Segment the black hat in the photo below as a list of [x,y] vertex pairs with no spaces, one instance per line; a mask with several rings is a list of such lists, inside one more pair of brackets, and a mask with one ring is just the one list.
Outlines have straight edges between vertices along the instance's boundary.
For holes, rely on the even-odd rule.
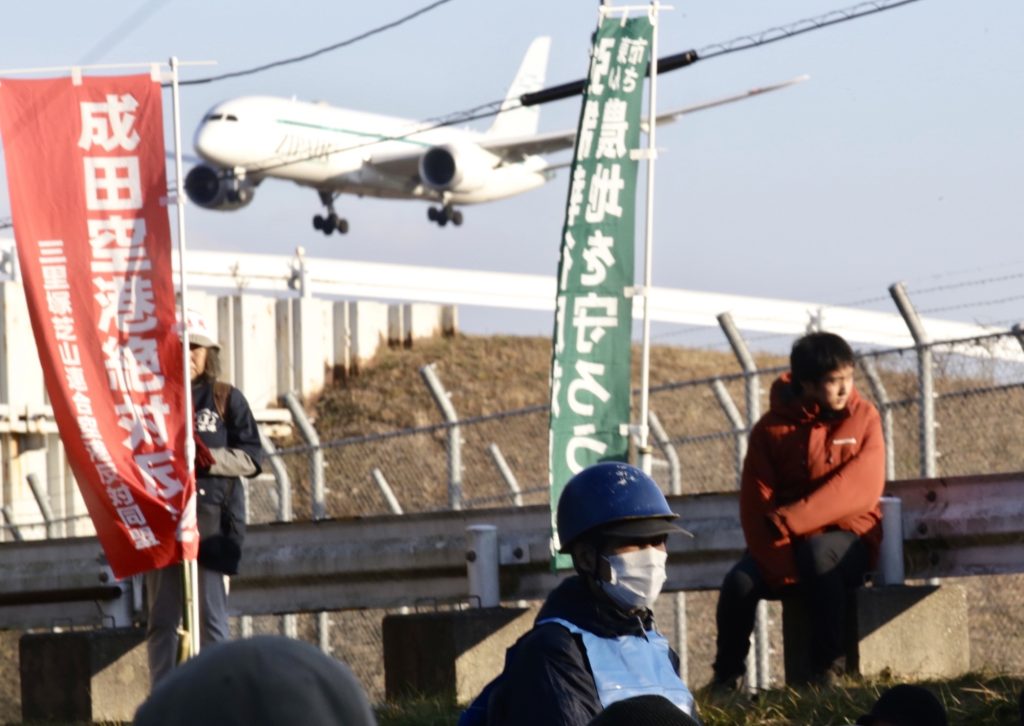
[[859,717],[855,724],[870,726],[880,721],[897,726],[948,726],[947,716],[944,708],[935,695],[923,687],[906,684],[902,684],[893,687],[881,695],[869,713]]
[[206,724],[221,726],[254,726],[299,723],[310,726],[375,726],[376,720],[364,690],[347,666],[308,643],[279,636],[258,636],[253,638],[207,645],[200,654],[173,671],[159,683],[145,703],[140,706],[132,723],[136,726],[202,726]]

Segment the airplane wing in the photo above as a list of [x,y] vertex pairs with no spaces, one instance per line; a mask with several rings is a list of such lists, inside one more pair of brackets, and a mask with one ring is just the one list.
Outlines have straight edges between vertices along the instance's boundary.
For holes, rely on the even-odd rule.
[[[528,156],[555,152],[573,147],[577,130],[573,129],[515,138],[498,138],[481,141],[480,146],[489,151],[510,161]],[[657,124],[669,123],[676,120],[680,116],[746,99],[797,84],[808,79],[809,75],[803,75],[780,83],[754,88],[742,93],[687,106],[657,115]],[[647,130],[647,119],[642,121],[642,129]]]

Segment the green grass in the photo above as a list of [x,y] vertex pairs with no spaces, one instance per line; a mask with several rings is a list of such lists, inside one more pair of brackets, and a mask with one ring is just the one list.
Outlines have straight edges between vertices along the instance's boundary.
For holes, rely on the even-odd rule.
[[[829,688],[783,688],[760,694],[755,700],[743,693],[714,698],[702,690],[696,694],[702,718],[707,726],[831,726],[851,723],[860,715],[867,712],[877,697],[894,683],[890,682],[863,682],[851,679],[840,686]],[[1015,726],[1019,724],[1018,697],[1024,685],[1024,677],[972,675],[954,681],[921,683],[936,693],[947,709],[950,724],[954,726]],[[460,710],[440,700],[421,700],[384,705],[378,712],[379,726],[450,726],[456,722]]]

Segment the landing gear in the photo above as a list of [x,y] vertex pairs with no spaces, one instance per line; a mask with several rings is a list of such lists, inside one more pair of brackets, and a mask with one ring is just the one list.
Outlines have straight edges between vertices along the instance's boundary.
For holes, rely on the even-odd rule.
[[449,203],[441,207],[429,207],[427,214],[429,220],[438,224],[439,226],[444,227],[449,221],[456,226],[460,226],[463,222],[463,215],[461,211],[453,208]]
[[328,213],[325,215],[316,214],[313,218],[313,228],[329,236],[336,230],[341,234],[346,234],[349,229],[348,221],[344,218],[338,216],[334,209],[333,203],[336,195],[330,192],[321,191],[319,194],[321,202],[324,204]]
[[336,230],[341,234],[347,234],[349,227],[347,219],[338,217],[335,212],[330,212],[326,217],[318,214],[313,217],[313,225],[314,229],[321,231],[326,235],[330,235]]

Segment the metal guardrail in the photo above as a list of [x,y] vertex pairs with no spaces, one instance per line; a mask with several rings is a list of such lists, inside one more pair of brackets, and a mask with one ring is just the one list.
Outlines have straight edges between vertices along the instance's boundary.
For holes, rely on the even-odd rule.
[[[467,527],[479,524],[496,525],[499,537],[501,597],[506,600],[543,598],[561,576],[551,572],[548,537],[550,514],[546,506],[484,509],[251,526],[241,575],[232,579],[231,608],[235,614],[274,614],[375,607],[396,607],[465,600],[467,593],[466,567]],[[890,482],[886,493],[902,498],[906,570],[909,579],[1024,572],[1024,472],[1013,474]],[[0,628],[48,627],[58,624],[99,624],[110,617],[109,599],[132,596],[129,583],[112,581],[95,538],[76,538],[0,544]],[[715,589],[744,548],[736,493],[668,497],[695,537],[670,539],[668,591]]]

